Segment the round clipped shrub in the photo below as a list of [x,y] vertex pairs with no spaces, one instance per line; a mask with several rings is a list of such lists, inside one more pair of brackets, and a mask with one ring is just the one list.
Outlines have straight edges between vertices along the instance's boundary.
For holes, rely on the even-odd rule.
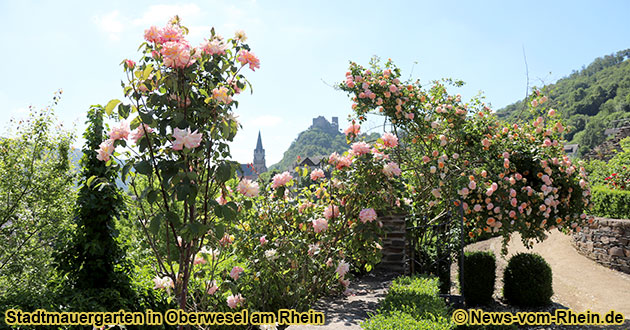
[[552,271],[549,265],[541,255],[530,253],[520,253],[513,256],[509,261],[504,273],[504,283],[503,294],[506,299],[511,305],[532,307],[548,305],[551,301],[550,299],[553,294],[552,283]]
[[476,251],[478,252],[466,252],[464,259],[463,290],[460,288],[464,295],[465,299],[467,305],[471,306],[487,304],[493,300],[492,298],[496,276],[496,264],[495,255],[491,252]]

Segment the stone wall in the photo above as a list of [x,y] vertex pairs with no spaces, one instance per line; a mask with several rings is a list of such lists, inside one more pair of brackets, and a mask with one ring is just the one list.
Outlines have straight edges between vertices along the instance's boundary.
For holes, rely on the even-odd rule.
[[408,259],[408,250],[407,241],[405,237],[406,233],[405,215],[389,215],[387,216],[379,216],[378,220],[383,223],[383,229],[385,230],[386,236],[383,240],[382,251],[383,257],[381,263],[377,265],[377,268],[387,271],[402,274],[408,273],[408,267],[407,263]]
[[573,243],[578,252],[599,263],[609,268],[621,271],[630,274],[630,220],[624,220],[601,218],[596,218],[594,222],[580,232],[573,235]]

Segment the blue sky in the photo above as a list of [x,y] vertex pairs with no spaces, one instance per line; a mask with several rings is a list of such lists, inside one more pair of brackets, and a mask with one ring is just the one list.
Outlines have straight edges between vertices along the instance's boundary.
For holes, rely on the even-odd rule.
[[340,116],[340,125],[345,128],[351,102],[344,93],[335,90],[329,85],[342,81],[350,60],[366,64],[373,55],[393,59],[402,69],[405,77],[411,75],[425,83],[445,77],[463,79],[467,85],[459,91],[466,99],[482,91],[495,110],[525,96],[526,81],[523,47],[526,53],[531,84],[551,83],[590,63],[594,58],[630,47],[630,31],[627,23],[630,1],[526,1],[372,1],[271,1],[253,0],[181,2],[135,1],[0,1],[0,35],[3,45],[0,54],[0,131],[4,131],[9,118],[25,117],[28,106],[43,107],[49,103],[55,90],[62,88],[65,93],[55,111],[66,126],[74,125],[78,136],[84,131],[85,112],[91,104],[105,104],[110,99],[123,97],[120,82],[124,75],[120,63],[125,58],[137,59],[144,29],[152,25],[163,26],[171,16],[178,13],[191,32],[188,38],[192,44],[200,44],[213,25],[219,34],[231,37],[236,30],[244,29],[253,52],[261,59],[261,69],[248,73],[255,93],[239,96],[240,105],[236,112],[244,126],[232,146],[233,157],[240,162],[251,162],[257,134],[261,130],[268,165],[277,162],[299,132],[309,127],[313,116]]

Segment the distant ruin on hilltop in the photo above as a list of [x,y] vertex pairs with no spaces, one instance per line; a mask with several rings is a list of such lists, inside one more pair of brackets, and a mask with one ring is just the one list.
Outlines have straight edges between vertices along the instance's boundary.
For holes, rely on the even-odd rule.
[[329,122],[326,118],[322,116],[318,116],[318,117],[312,119],[312,125],[308,129],[317,128],[329,134],[335,135],[340,133],[339,130],[338,117],[332,117],[332,123]]

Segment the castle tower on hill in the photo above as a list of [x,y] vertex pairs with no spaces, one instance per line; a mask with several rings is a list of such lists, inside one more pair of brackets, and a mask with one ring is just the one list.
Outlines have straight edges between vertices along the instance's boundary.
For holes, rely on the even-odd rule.
[[312,124],[310,128],[318,128],[325,132],[329,133],[334,135],[339,133],[339,130],[338,117],[332,117],[332,123],[328,121],[325,117],[321,116],[316,117],[318,118],[313,118],[312,120]]
[[253,166],[255,171],[259,174],[267,171],[266,163],[265,158],[265,151],[262,145],[261,133],[259,131],[256,148],[255,147],[254,153]]

